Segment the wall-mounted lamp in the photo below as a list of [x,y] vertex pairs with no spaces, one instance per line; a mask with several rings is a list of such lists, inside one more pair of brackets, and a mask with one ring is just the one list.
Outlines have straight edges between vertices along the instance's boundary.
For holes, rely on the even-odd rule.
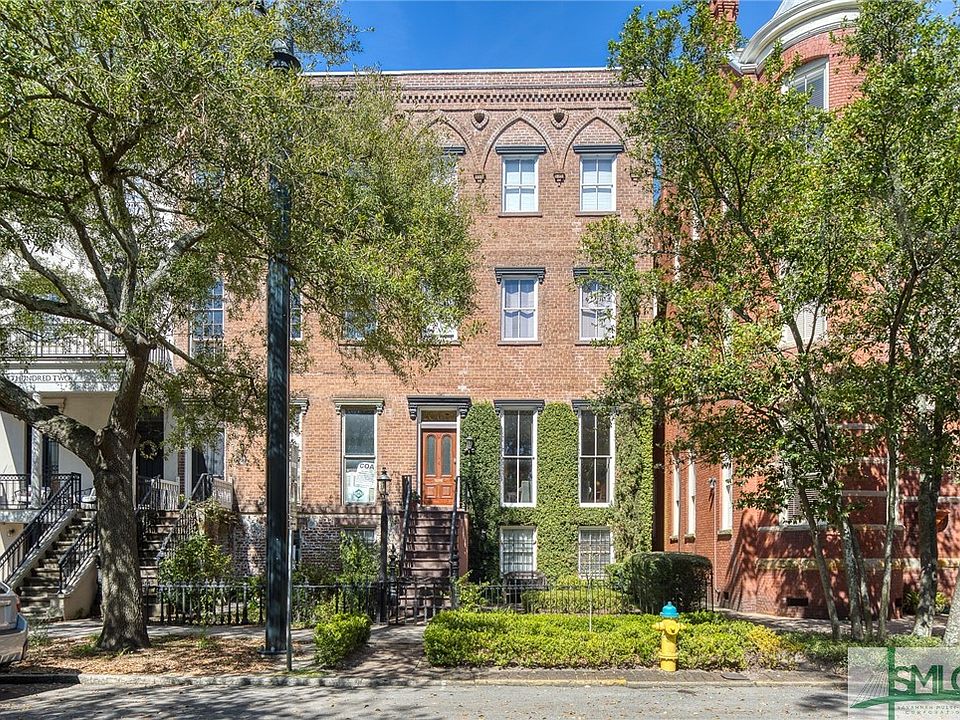
[[557,185],[559,186],[563,184],[565,180],[565,172],[554,172],[553,177]]
[[630,179],[635,183],[638,183],[644,178],[638,168],[631,167],[629,174]]
[[716,477],[710,477],[708,481],[709,487],[712,490],[714,490],[716,486],[717,482]]
[[477,172],[473,174],[474,181],[478,184],[484,184],[486,176],[484,172]]

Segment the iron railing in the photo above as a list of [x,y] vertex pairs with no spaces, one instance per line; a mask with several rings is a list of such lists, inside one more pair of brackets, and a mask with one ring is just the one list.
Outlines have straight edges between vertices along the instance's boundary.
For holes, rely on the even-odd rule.
[[459,473],[455,478],[454,501],[451,513],[450,542],[450,554],[449,558],[450,568],[450,577],[455,578],[459,577],[459,569],[458,540],[457,536],[458,530],[458,517],[460,509],[460,502],[461,484]]
[[179,479],[173,480],[167,480],[159,476],[153,478],[137,477],[137,502],[136,506],[138,510],[167,511],[177,510],[180,505],[180,484]]
[[[67,359],[71,360],[100,359],[116,360],[125,357],[125,349],[117,337],[100,327],[89,331],[79,326],[69,327],[65,324],[52,322],[40,330],[26,330],[22,328],[0,328],[0,336],[4,337],[0,345],[0,359],[6,360],[47,359]],[[150,363],[169,369],[173,366],[173,354],[164,347],[156,347],[150,351]]]
[[99,551],[99,539],[96,515],[93,520],[85,525],[70,548],[58,559],[59,579],[59,591],[62,593],[73,586],[97,555]]
[[24,509],[37,506],[31,482],[31,476],[24,474],[1,474],[0,479],[0,509],[7,510]]
[[51,486],[54,490],[53,494],[47,502],[41,507],[36,515],[0,557],[0,576],[8,583],[28,560],[35,549],[49,539],[51,534],[60,524],[69,512],[79,507],[81,494],[81,478],[79,473],[50,476]]
[[[179,509],[179,515],[176,522],[162,542],[157,554],[156,562],[159,567],[163,559],[171,555],[197,532],[200,522],[198,503],[212,498],[228,510],[232,510],[233,496],[232,487],[221,478],[204,473],[199,477],[190,497],[186,499]],[[230,486],[228,491],[225,486]]]
[[410,524],[411,508],[415,501],[414,496],[412,477],[411,475],[404,475],[402,478],[402,523],[400,549],[400,553],[398,567],[398,574],[402,575],[406,573],[406,551],[408,543]]

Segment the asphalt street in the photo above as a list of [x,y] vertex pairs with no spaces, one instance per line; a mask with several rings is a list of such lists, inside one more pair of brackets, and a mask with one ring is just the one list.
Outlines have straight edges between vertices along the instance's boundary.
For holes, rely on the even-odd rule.
[[801,686],[645,687],[602,686],[598,687],[464,685],[412,688],[393,687],[340,689],[315,687],[135,687],[92,685],[53,686],[47,685],[0,685],[0,718],[39,720],[83,718],[87,720],[145,720],[159,718],[221,720],[300,718],[400,718],[404,720],[463,719],[498,720],[640,718],[728,719],[751,718],[846,718],[842,688]]

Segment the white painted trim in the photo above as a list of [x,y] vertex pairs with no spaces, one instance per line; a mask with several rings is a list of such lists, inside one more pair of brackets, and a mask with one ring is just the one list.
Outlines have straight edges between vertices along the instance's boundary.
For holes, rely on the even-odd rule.
[[[539,303],[539,287],[541,282],[537,276],[528,274],[518,273],[514,274],[513,273],[504,276],[500,284],[500,341],[506,343],[516,343],[520,344],[539,341],[539,316],[540,312]],[[505,301],[506,283],[511,280],[532,280],[534,283],[534,315],[533,320],[534,330],[534,334],[532,338],[509,338],[504,336],[505,324],[505,313],[507,309],[505,306]]]
[[608,494],[609,501],[605,503],[586,503],[582,501],[581,491],[582,487],[582,457],[581,453],[582,447],[582,410],[578,410],[577,415],[578,437],[577,482],[577,494],[580,507],[589,508],[608,508],[613,506],[613,502],[615,490],[615,421],[613,416],[609,416],[609,434],[610,454],[608,458]]
[[[535,213],[540,212],[539,203],[539,192],[540,154],[511,154],[509,155],[503,155],[501,159],[501,212],[513,214]],[[525,210],[521,208],[518,210],[508,210],[506,207],[506,171],[505,164],[509,161],[519,161],[530,160],[534,160],[534,191],[533,195],[534,201],[534,206],[532,210]],[[522,191],[519,198],[522,206]],[[524,188],[522,183],[516,187]]]
[[[610,212],[612,213],[617,211],[617,177],[618,153],[600,152],[596,153],[581,153],[579,156],[580,160],[579,164],[580,168],[579,181],[579,202],[580,212]],[[587,159],[598,160],[604,160],[608,159],[612,160],[612,165],[611,169],[612,177],[612,207],[607,210],[595,209],[591,210],[583,208],[583,174],[584,176],[583,161]],[[594,187],[601,187],[597,185]]]
[[502,576],[503,572],[503,530],[532,530],[533,534],[533,572],[536,572],[538,567],[538,529],[536,525],[508,525],[499,527],[499,568]]
[[376,403],[370,403],[366,405],[357,403],[346,407],[339,413],[340,419],[340,445],[339,449],[340,455],[341,500],[344,505],[365,506],[373,507],[376,503],[376,499],[373,503],[365,503],[349,502],[346,498],[345,485],[346,479],[345,460],[345,421],[351,409],[360,409],[369,410],[374,420],[374,472],[379,466],[379,414]]
[[538,420],[539,412],[535,409],[518,405],[514,408],[505,408],[517,410],[530,410],[532,414],[532,433],[533,449],[531,479],[531,503],[509,503],[504,501],[504,455],[505,443],[504,412],[499,413],[501,426],[500,471],[500,503],[501,507],[531,508],[536,506],[538,485],[537,478],[538,452]]

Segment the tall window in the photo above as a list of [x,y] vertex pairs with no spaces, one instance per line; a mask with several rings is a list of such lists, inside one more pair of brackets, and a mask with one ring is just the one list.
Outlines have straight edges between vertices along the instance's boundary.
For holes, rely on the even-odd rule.
[[376,410],[372,408],[345,408],[342,412],[342,470],[344,481],[344,500],[348,503],[373,503],[376,499]]
[[[799,331],[803,347],[807,347],[819,341],[826,335],[827,327],[827,321],[825,309],[815,304],[811,304],[803,307],[795,314],[794,318]],[[795,339],[789,324],[783,326],[782,345],[789,347],[795,347]]]
[[604,567],[614,562],[613,547],[611,532],[608,527],[583,527],[579,529],[578,544],[578,574],[584,578],[604,578]]
[[533,410],[504,408],[502,412],[502,504],[507,505],[533,505],[535,501],[535,468],[536,414]]
[[687,487],[688,505],[687,532],[692,535],[696,533],[696,470],[695,461],[692,455],[689,458]]
[[673,501],[672,514],[672,537],[679,537],[681,524],[681,520],[680,516],[681,512],[681,470],[679,457],[675,454],[673,458],[672,475],[672,497]]
[[292,283],[291,285],[290,298],[290,339],[296,341],[303,340],[303,314],[301,294]]
[[191,463],[192,467],[191,476],[193,483],[197,482],[204,473],[212,476],[223,477],[225,468],[225,433],[221,430],[205,445],[193,448]]
[[348,308],[344,313],[342,333],[341,334],[343,340],[352,343],[361,343],[365,341],[368,335],[372,334],[376,329],[376,322],[371,319],[365,319],[358,311]]
[[537,570],[536,557],[536,527],[503,527],[500,531],[500,567],[502,576],[515,572],[533,572]]
[[218,280],[210,289],[208,296],[201,307],[197,309],[192,326],[191,337],[192,354],[196,355],[222,351],[224,334],[224,291],[223,282]]
[[580,503],[586,505],[607,505],[611,503],[613,466],[612,458],[611,425],[610,419],[588,410],[581,410],[580,414]]
[[808,66],[800,68],[790,83],[790,88],[809,94],[808,104],[812,107],[827,109],[828,105],[826,88],[827,64],[823,62],[815,62]]
[[588,156],[581,156],[581,212],[599,212],[615,210],[616,204],[615,181],[615,156]]
[[503,157],[503,212],[536,212],[538,208],[538,183],[537,179],[538,157]]
[[510,341],[537,340],[537,289],[538,281],[535,277],[515,276],[505,276],[502,280],[502,340]]
[[721,467],[721,484],[722,488],[721,505],[721,529],[726,530],[732,530],[733,526],[733,468],[731,459],[724,456]]
[[613,292],[597,280],[587,282],[580,286],[580,340],[585,341],[604,340],[612,338],[615,333],[615,302]]

